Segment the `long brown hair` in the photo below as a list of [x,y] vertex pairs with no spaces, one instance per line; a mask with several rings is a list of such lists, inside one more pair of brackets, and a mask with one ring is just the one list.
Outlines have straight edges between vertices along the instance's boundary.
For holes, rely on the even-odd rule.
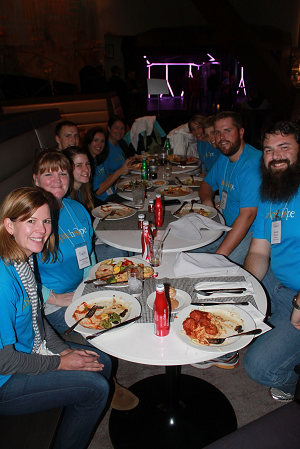
[[[72,174],[72,182],[70,185],[70,197],[75,200],[82,203],[87,209],[91,213],[94,207],[93,197],[92,195],[90,182],[81,185],[80,190],[80,194],[81,198],[79,198],[78,192],[74,187],[74,177]],[[85,150],[85,149],[73,146],[61,151],[69,160],[73,167],[73,172],[75,167],[74,164],[74,160],[75,156],[81,154],[86,155],[89,160],[89,156]]]
[[[51,194],[38,187],[22,187],[11,192],[2,203],[0,207],[0,256],[6,264],[14,261],[19,262],[24,262],[28,259],[26,255],[21,249],[9,232],[5,229],[4,220],[7,218],[14,222],[19,221],[23,222],[32,217],[37,210],[45,204],[47,204],[51,210]],[[51,253],[55,260],[56,255],[55,246],[55,237],[52,231],[42,250],[43,257],[42,260],[45,261]]]

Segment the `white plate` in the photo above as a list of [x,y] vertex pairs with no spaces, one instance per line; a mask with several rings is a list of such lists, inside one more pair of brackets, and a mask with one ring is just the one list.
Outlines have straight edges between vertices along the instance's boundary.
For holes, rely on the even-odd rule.
[[[138,180],[134,178],[132,178],[125,181],[119,182],[116,187],[123,191],[133,192],[132,191],[132,186],[128,186],[128,188],[123,188],[131,182],[134,182]],[[148,180],[145,181],[146,189],[146,190],[150,189],[152,186],[152,181]],[[140,184],[142,181],[143,180],[139,180]]]
[[121,205],[110,203],[108,203],[103,205],[99,206],[92,210],[92,215],[96,218],[104,218],[110,211],[115,210],[116,212],[114,215],[107,218],[104,220],[111,220],[111,221],[124,219],[133,216],[138,211],[135,209],[130,208],[125,205]]
[[[176,194],[172,195],[168,194],[166,187],[158,187],[156,190],[155,188],[155,193],[159,193],[162,195],[164,195],[165,200],[172,199],[184,199],[190,196],[193,192],[191,188],[185,186],[184,185],[183,190],[186,191],[186,194],[182,195],[178,195]],[[168,187],[173,187],[173,188],[177,187],[178,188],[180,186],[176,185],[172,185]]]
[[[175,314],[189,305],[190,305],[191,301],[191,296],[186,292],[179,289],[176,289],[176,298],[179,303],[178,307],[171,312]],[[147,300],[147,304],[151,310],[152,308],[153,310],[153,306],[156,295],[155,291],[148,296]]]
[[[219,354],[236,351],[248,345],[254,337],[250,335],[240,336],[227,340],[221,345],[209,345],[209,346],[193,343],[191,339],[186,335],[184,333],[182,323],[189,315],[192,310],[199,310],[209,312],[215,314],[219,311],[234,312],[244,323],[243,330],[248,331],[256,328],[256,325],[253,319],[243,308],[236,305],[226,305],[222,306],[205,306],[207,307],[199,306],[189,306],[179,312],[176,319],[174,320],[173,327],[176,334],[180,339],[183,342],[189,346],[202,351]],[[228,336],[233,334],[228,331]]]
[[[141,258],[135,257],[130,257],[126,258],[122,257],[117,257],[119,258],[113,258],[114,263],[118,264],[117,263],[126,259],[132,261],[135,265],[139,264],[143,264],[146,266],[150,266],[150,264]],[[93,279],[96,277],[95,274],[98,268],[102,263],[103,265],[105,261],[102,261],[102,262],[95,264],[90,270],[87,279]],[[107,259],[107,261],[110,261],[112,259]]]
[[[152,183],[153,187],[162,187],[167,185],[170,183],[166,180],[156,179],[157,180],[152,180]],[[160,183],[162,184],[157,184]]]
[[[187,180],[191,180],[192,179],[191,176],[180,176],[178,178],[184,186],[193,187],[200,187],[200,185],[194,185],[196,184],[192,182],[189,184],[185,184],[183,183]],[[204,178],[205,177],[194,176],[193,177],[194,181],[197,181],[202,182]],[[176,178],[175,179],[175,183],[178,185],[180,185],[180,184]]]
[[[204,209],[206,211],[210,213],[210,214],[207,218],[213,219],[217,214],[217,210],[216,209],[209,206],[203,205],[198,203],[194,203],[193,208],[194,212],[197,213],[200,209]],[[179,208],[179,206],[174,207],[171,212],[174,217],[178,219],[188,214],[190,209],[191,209],[191,203],[189,202],[182,208],[179,214],[180,215],[174,215],[175,213]]]
[[[140,315],[141,311],[141,306],[138,300],[132,296],[126,293],[114,290],[110,291],[101,291],[88,294],[79,298],[70,304],[65,313],[65,320],[68,326],[72,326],[75,322],[74,318],[72,316],[77,307],[82,303],[85,302],[92,305],[95,303],[102,303],[100,302],[111,300],[113,295],[114,295],[116,299],[128,303],[131,307],[124,321],[126,321],[136,316]],[[79,333],[86,335],[92,335],[100,330],[94,329],[89,329],[82,326],[79,323],[74,330]],[[123,326],[110,331],[111,333],[123,330],[134,323],[128,323],[128,326]]]

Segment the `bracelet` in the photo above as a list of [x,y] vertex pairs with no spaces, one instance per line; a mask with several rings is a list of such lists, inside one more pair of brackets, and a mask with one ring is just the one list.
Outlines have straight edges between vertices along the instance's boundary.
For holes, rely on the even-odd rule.
[[50,290],[50,295],[48,296],[52,295],[57,302],[57,298],[53,291],[54,290]]
[[297,295],[295,295],[293,299],[292,304],[295,309],[300,310],[300,305],[298,305],[297,300]]

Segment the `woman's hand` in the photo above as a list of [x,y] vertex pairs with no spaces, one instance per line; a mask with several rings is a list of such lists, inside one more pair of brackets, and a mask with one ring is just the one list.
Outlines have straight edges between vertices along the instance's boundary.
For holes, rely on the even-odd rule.
[[58,370],[76,370],[95,371],[95,372],[103,370],[104,365],[98,362],[99,355],[93,351],[87,350],[67,349],[60,354],[60,365],[58,366]]
[[125,161],[118,171],[119,172],[119,176],[128,174],[132,168],[132,158],[129,158],[125,160]]
[[74,294],[74,292],[72,292],[61,294],[56,293],[51,291],[47,301],[49,304],[53,304],[59,307],[66,307],[70,305],[72,301]]

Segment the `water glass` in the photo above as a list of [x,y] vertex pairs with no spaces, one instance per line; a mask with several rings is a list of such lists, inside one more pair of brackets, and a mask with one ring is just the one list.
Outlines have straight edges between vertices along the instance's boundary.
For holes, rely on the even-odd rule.
[[184,167],[185,165],[186,167],[187,161],[187,150],[185,147],[182,151],[182,153],[180,155],[180,166]]
[[152,248],[152,252],[150,261],[150,265],[153,267],[157,267],[161,265],[162,261],[162,248],[161,241],[159,240],[154,240],[153,243]]
[[140,184],[134,184],[132,188],[132,194],[133,198],[134,206],[140,209],[142,209],[144,205],[145,195],[145,187],[142,183]]
[[133,266],[128,269],[128,285],[129,293],[132,294],[141,294],[143,289],[143,270],[141,267],[137,266]]
[[165,176],[166,178],[170,178],[172,175],[172,164],[170,160],[167,160],[167,162],[165,166]]

